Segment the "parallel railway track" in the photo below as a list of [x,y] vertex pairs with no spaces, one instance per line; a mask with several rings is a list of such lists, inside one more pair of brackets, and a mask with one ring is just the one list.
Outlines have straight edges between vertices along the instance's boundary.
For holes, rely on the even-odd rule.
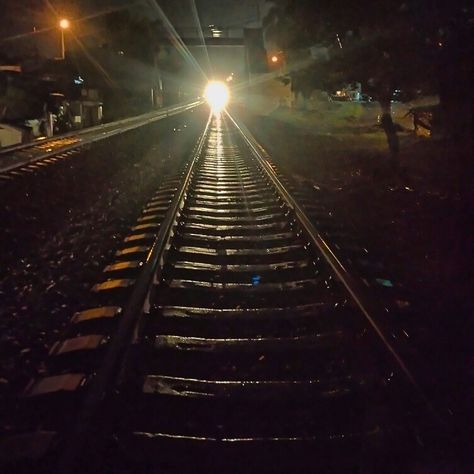
[[31,173],[60,159],[64,159],[73,154],[78,152],[81,148],[126,132],[154,123],[158,121],[195,108],[202,104],[201,100],[173,106],[137,116],[83,129],[46,139],[39,139],[33,142],[4,148],[0,148],[0,182]]
[[429,408],[405,365],[377,325],[374,306],[322,239],[273,171],[251,136],[226,114],[211,117],[183,176],[156,194],[135,229],[129,250],[118,252],[117,261],[106,268],[107,279],[95,288],[103,305],[75,316],[66,335],[52,350],[47,375],[32,382],[24,393],[25,413],[37,420],[40,431],[15,441],[49,446],[44,469],[90,472],[290,472],[406,472],[427,440]]

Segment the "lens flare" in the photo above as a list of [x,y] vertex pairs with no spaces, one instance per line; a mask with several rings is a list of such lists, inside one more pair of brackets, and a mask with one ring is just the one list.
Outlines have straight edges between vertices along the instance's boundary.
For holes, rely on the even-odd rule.
[[219,112],[223,110],[229,101],[229,96],[230,96],[228,87],[224,83],[217,81],[212,81],[207,85],[205,90],[204,95],[208,103],[211,107],[214,112]]

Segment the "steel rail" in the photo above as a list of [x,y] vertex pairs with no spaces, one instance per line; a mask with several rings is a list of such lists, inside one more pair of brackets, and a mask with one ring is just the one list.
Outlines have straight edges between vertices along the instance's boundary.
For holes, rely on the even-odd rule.
[[169,242],[173,235],[179,214],[187,195],[187,192],[195,166],[200,157],[207,138],[212,115],[210,115],[205,128],[194,150],[193,155],[185,174],[161,225],[158,233],[149,251],[142,269],[133,289],[132,293],[125,307],[116,333],[108,346],[101,365],[97,373],[90,381],[77,423],[74,429],[69,443],[59,461],[59,472],[69,473],[74,472],[72,468],[87,438],[86,434],[89,433],[101,404],[115,385],[112,382],[120,367],[123,356],[133,341],[134,330],[139,323],[146,309],[151,285],[162,266]]
[[41,145],[45,145],[58,140],[74,137],[81,138],[78,142],[60,147],[54,150],[43,152],[3,167],[0,164],[0,172],[7,172],[30,163],[56,155],[70,150],[79,148],[114,136],[155,122],[195,108],[203,104],[203,100],[198,100],[187,103],[162,109],[158,112],[152,112],[138,116],[125,119],[84,129],[77,131],[55,136],[44,140],[14,146],[0,149],[0,158],[8,159],[8,156],[17,151],[23,152]]
[[377,315],[382,314],[382,309],[373,299],[362,285],[354,277],[337,257],[327,242],[311,222],[302,208],[290,194],[278,177],[268,161],[270,157],[263,147],[259,144],[245,125],[227,112],[229,118],[237,128],[253,154],[257,159],[287,205],[294,213],[304,231],[310,240],[321,253],[369,323],[382,343],[391,355],[409,382],[416,390],[418,394],[433,412],[433,407],[412,373],[401,356],[385,335],[383,330],[377,322]]

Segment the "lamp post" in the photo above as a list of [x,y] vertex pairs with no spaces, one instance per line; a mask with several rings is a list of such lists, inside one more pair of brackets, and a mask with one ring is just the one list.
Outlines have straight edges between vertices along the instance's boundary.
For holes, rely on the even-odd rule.
[[59,25],[61,33],[61,59],[65,60],[65,30],[69,29],[70,27],[70,22],[68,19],[64,18],[59,21]]

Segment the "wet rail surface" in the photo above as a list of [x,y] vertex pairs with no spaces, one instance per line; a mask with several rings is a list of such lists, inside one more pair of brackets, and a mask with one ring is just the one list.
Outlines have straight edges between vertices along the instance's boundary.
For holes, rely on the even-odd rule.
[[[107,280],[94,287],[105,305],[75,315],[70,336],[53,347],[46,376],[32,382],[24,393],[25,409],[41,429],[22,438],[25,445],[33,440],[41,453],[54,446],[46,465],[60,466],[65,473],[78,466],[85,472],[136,472],[147,468],[161,472],[284,472],[399,472],[410,465],[423,441],[424,408],[369,325],[356,304],[323,255],[308,240],[297,217],[281,196],[258,157],[253,153],[240,130],[226,115],[211,117],[177,200],[181,180],[170,182],[165,190],[159,191],[145,211],[127,250],[117,253],[117,260],[106,269]],[[146,244],[161,227],[159,259],[146,291],[142,292],[141,309],[125,328],[123,322],[132,307],[121,291],[140,282],[134,275],[145,264]],[[166,210],[170,232],[164,231]],[[175,201],[175,211],[167,209]]]

